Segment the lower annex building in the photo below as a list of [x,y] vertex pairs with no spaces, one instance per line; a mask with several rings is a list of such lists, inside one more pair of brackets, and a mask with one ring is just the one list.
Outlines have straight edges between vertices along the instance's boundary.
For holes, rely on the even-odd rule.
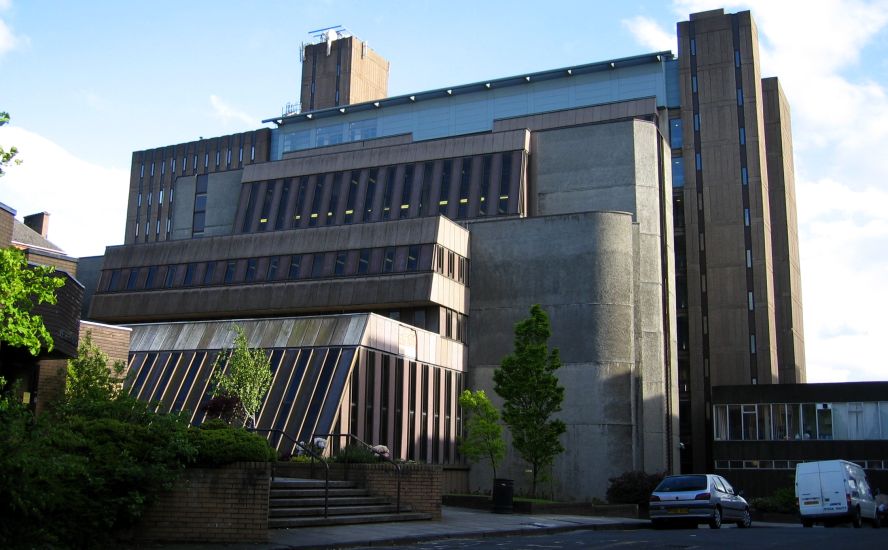
[[[173,410],[189,409],[198,423],[214,357],[231,342],[234,323],[244,327],[252,344],[269,350],[275,377],[258,426],[279,429],[298,441],[315,433],[348,432],[372,444],[385,444],[400,458],[441,463],[460,462],[455,443],[462,427],[457,397],[463,388],[492,390],[492,372],[512,349],[513,327],[538,302],[549,313],[553,334],[549,344],[561,348],[565,452],[554,462],[550,490],[556,498],[583,500],[604,496],[608,478],[629,470],[676,471],[708,462],[710,387],[723,381],[766,384],[804,375],[803,356],[778,369],[778,349],[799,349],[801,326],[791,324],[800,307],[799,290],[780,281],[793,281],[799,264],[771,241],[776,226],[795,248],[792,187],[791,148],[772,155],[768,131],[790,147],[787,109],[776,82],[762,84],[757,67],[754,25],[748,12],[724,15],[720,10],[696,15],[679,26],[680,57],[660,52],[386,98],[374,98],[270,119],[277,127],[134,152],[124,245],[107,248],[89,314],[93,320],[132,327],[133,392]],[[306,46],[312,65],[360,54],[352,38]],[[511,456],[500,472],[523,490],[525,465]],[[740,146],[725,148],[724,125],[723,116],[732,110]],[[726,104],[721,95],[737,77],[745,103]],[[472,489],[488,488],[490,473],[481,465],[472,468]],[[781,294],[799,307],[789,311],[789,344],[776,325],[786,314]],[[724,41],[706,33],[733,32],[736,49],[723,49]],[[769,193],[771,166],[782,179],[779,193]],[[697,80],[715,69],[731,83]],[[790,214],[775,222],[776,204]]]

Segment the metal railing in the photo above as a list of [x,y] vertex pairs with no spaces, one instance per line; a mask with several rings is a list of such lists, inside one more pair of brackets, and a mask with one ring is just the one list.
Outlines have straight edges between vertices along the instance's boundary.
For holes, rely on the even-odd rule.
[[[330,470],[329,463],[310,445],[297,441],[279,429],[271,429],[245,428],[249,431],[271,434],[277,434],[290,441],[294,446],[312,457],[312,477],[313,475],[314,460],[316,459],[322,463],[325,469],[324,500],[324,518],[328,518],[329,484],[329,474]],[[272,469],[272,478],[275,478],[275,467],[273,462]]]
[[401,464],[390,457],[378,451],[371,445],[351,434],[345,433],[317,433],[312,435],[312,442],[317,438],[323,438],[325,439],[335,437],[342,438],[344,437],[370,450],[376,456],[391,464],[395,467],[397,474],[396,514],[401,514],[401,483],[402,471]]

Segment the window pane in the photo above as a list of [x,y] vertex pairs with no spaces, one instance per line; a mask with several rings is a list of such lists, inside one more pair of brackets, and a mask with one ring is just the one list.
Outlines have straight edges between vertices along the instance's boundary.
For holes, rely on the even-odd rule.
[[848,438],[848,403],[832,403],[832,419],[833,439],[843,440]]
[[740,406],[738,405],[728,405],[729,425],[729,431],[728,438],[734,440],[738,440],[742,439],[742,422]]
[[669,119],[670,129],[669,127],[670,147],[674,149],[682,148],[682,120],[679,118]]
[[814,439],[816,436],[816,422],[815,405],[812,403],[807,403],[802,405],[802,410],[803,432],[802,439]]
[[833,439],[833,431],[832,410],[830,409],[828,404],[819,404],[817,410],[817,439]]
[[728,435],[727,431],[728,427],[727,420],[727,406],[723,405],[716,405],[714,408],[714,436],[715,440],[724,440],[728,439]]
[[674,188],[684,187],[685,183],[685,177],[683,161],[683,157],[676,157],[672,159],[672,183]]

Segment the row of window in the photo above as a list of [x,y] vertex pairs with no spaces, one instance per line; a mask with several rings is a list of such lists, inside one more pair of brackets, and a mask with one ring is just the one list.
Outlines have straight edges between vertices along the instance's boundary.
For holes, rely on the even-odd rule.
[[111,292],[266,282],[423,271],[435,271],[464,285],[468,285],[468,260],[440,245],[425,244],[394,247],[386,247],[280,256],[247,258],[112,270],[103,273],[104,284],[100,287],[103,292]]
[[820,403],[713,405],[714,440],[865,440],[888,439],[888,401],[874,402]]
[[237,229],[242,233],[382,221],[440,215],[455,219],[517,214],[520,210],[520,181],[522,154],[506,152],[500,153],[318,174],[253,183],[245,187],[241,200]]
[[[796,466],[805,461],[795,460],[715,460],[715,469],[753,469],[757,470],[762,469],[795,470]],[[872,470],[888,470],[888,460],[850,460],[865,469]]]
[[462,425],[458,400],[462,387],[462,374],[435,366],[418,363],[388,354],[362,350],[361,361],[352,372],[348,418],[340,417],[340,433],[350,433],[365,441],[386,445],[392,452],[392,456],[430,463],[449,463],[457,461],[456,436],[461,433]]
[[[149,177],[155,177],[155,166],[160,165],[160,175],[164,177],[166,169],[167,161],[161,161],[157,162],[151,161],[148,166]],[[237,159],[235,168],[242,168],[244,157],[244,144],[242,143],[238,146]],[[191,170],[191,175],[197,174],[199,166],[199,154],[196,152],[192,155]],[[184,153],[181,158],[181,162],[179,165],[181,168],[181,175],[187,175],[188,169],[188,153]],[[224,156],[226,169],[232,169],[232,147],[228,146]],[[222,163],[222,151],[218,148],[218,144],[213,156],[215,168],[220,168]],[[200,165],[203,169],[208,169],[210,165],[211,153],[205,150]],[[169,159],[170,171],[171,175],[175,175],[177,166],[177,158],[173,157]],[[256,148],[255,143],[250,145],[250,162],[255,162]],[[144,179],[146,168],[146,162],[140,162],[140,179]]]

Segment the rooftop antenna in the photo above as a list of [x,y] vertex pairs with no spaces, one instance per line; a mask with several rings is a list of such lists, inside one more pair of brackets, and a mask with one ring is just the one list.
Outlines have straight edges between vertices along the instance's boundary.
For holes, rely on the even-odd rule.
[[332,42],[336,40],[350,35],[346,28],[341,25],[335,25],[328,27],[322,28],[311,31],[308,34],[314,38],[317,43],[321,43],[326,42],[327,46],[327,55],[330,55],[332,47]]

